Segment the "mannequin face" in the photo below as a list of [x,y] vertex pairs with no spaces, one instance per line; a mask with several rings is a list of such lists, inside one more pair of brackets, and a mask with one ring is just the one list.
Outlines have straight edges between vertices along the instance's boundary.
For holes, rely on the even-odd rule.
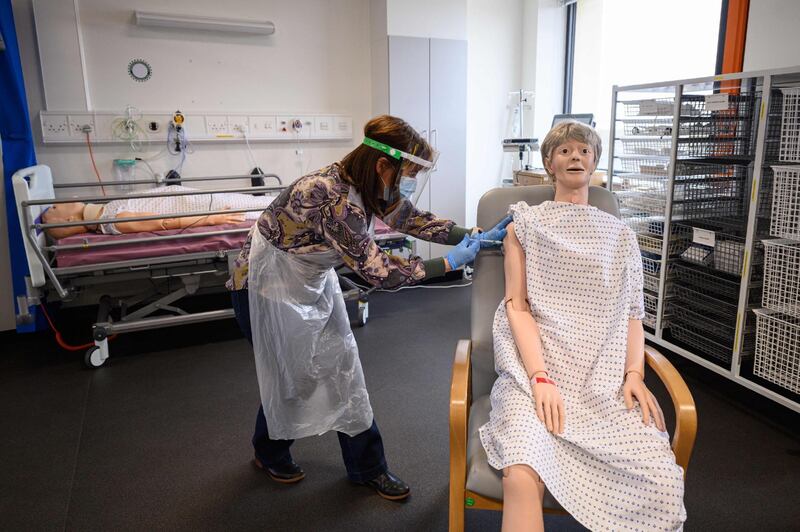
[[545,158],[544,163],[546,167],[555,177],[557,185],[573,190],[588,186],[590,178],[596,167],[594,149],[589,145],[573,140],[569,140],[554,149],[549,158]]
[[47,223],[52,223],[67,222],[83,220],[83,213],[85,204],[81,202],[72,202],[68,203],[61,203],[55,204],[43,213],[43,220]]

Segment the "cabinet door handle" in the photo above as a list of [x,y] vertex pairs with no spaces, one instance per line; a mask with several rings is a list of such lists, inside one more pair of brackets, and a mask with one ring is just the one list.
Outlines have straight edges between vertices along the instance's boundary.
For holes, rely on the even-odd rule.
[[428,135],[427,137],[428,130],[426,129],[424,129],[420,131],[420,136],[424,138],[426,140],[428,140]]
[[430,138],[431,136],[431,141],[432,147],[435,149],[439,149],[437,148],[438,140],[438,134],[437,129],[431,129],[431,133]]

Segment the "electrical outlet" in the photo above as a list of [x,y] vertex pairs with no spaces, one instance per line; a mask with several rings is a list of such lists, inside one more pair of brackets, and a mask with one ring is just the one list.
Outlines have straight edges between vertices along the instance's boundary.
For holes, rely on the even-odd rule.
[[231,115],[227,117],[230,133],[237,137],[243,137],[245,133],[250,137],[250,132],[249,121],[247,116],[235,115]]
[[224,136],[229,136],[231,133],[227,116],[209,115],[206,118],[206,134],[211,137]]
[[49,115],[41,114],[40,116],[42,127],[42,137],[45,142],[49,141],[66,140],[70,139],[68,117],[65,115]]
[[352,137],[352,118],[346,117],[334,117],[334,136],[343,138],[347,138]]
[[332,117],[315,117],[314,122],[314,130],[312,136],[319,138],[329,138],[334,136],[333,125],[334,125]]
[[276,136],[276,120],[274,116],[251,116],[248,118],[249,126],[249,136],[252,138],[268,138]]
[[95,138],[94,130],[95,132],[94,117],[90,115],[69,115],[68,120],[70,135],[74,138],[76,137],[82,139],[86,139],[86,132],[90,133],[90,138],[93,139]]

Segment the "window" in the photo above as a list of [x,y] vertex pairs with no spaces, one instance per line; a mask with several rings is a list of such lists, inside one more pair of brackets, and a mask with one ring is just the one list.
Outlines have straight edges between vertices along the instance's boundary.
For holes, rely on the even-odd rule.
[[594,113],[597,130],[603,140],[604,152],[598,166],[602,169],[607,168],[612,86],[636,84],[713,75],[716,69],[722,0],[579,0],[577,4],[571,113]]

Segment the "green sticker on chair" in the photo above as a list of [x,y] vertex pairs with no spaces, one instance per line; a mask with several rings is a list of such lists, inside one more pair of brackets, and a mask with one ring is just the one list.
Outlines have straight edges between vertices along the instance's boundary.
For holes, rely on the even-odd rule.
[[470,507],[474,506],[475,502],[473,498],[469,497],[467,497],[465,501],[466,506]]

